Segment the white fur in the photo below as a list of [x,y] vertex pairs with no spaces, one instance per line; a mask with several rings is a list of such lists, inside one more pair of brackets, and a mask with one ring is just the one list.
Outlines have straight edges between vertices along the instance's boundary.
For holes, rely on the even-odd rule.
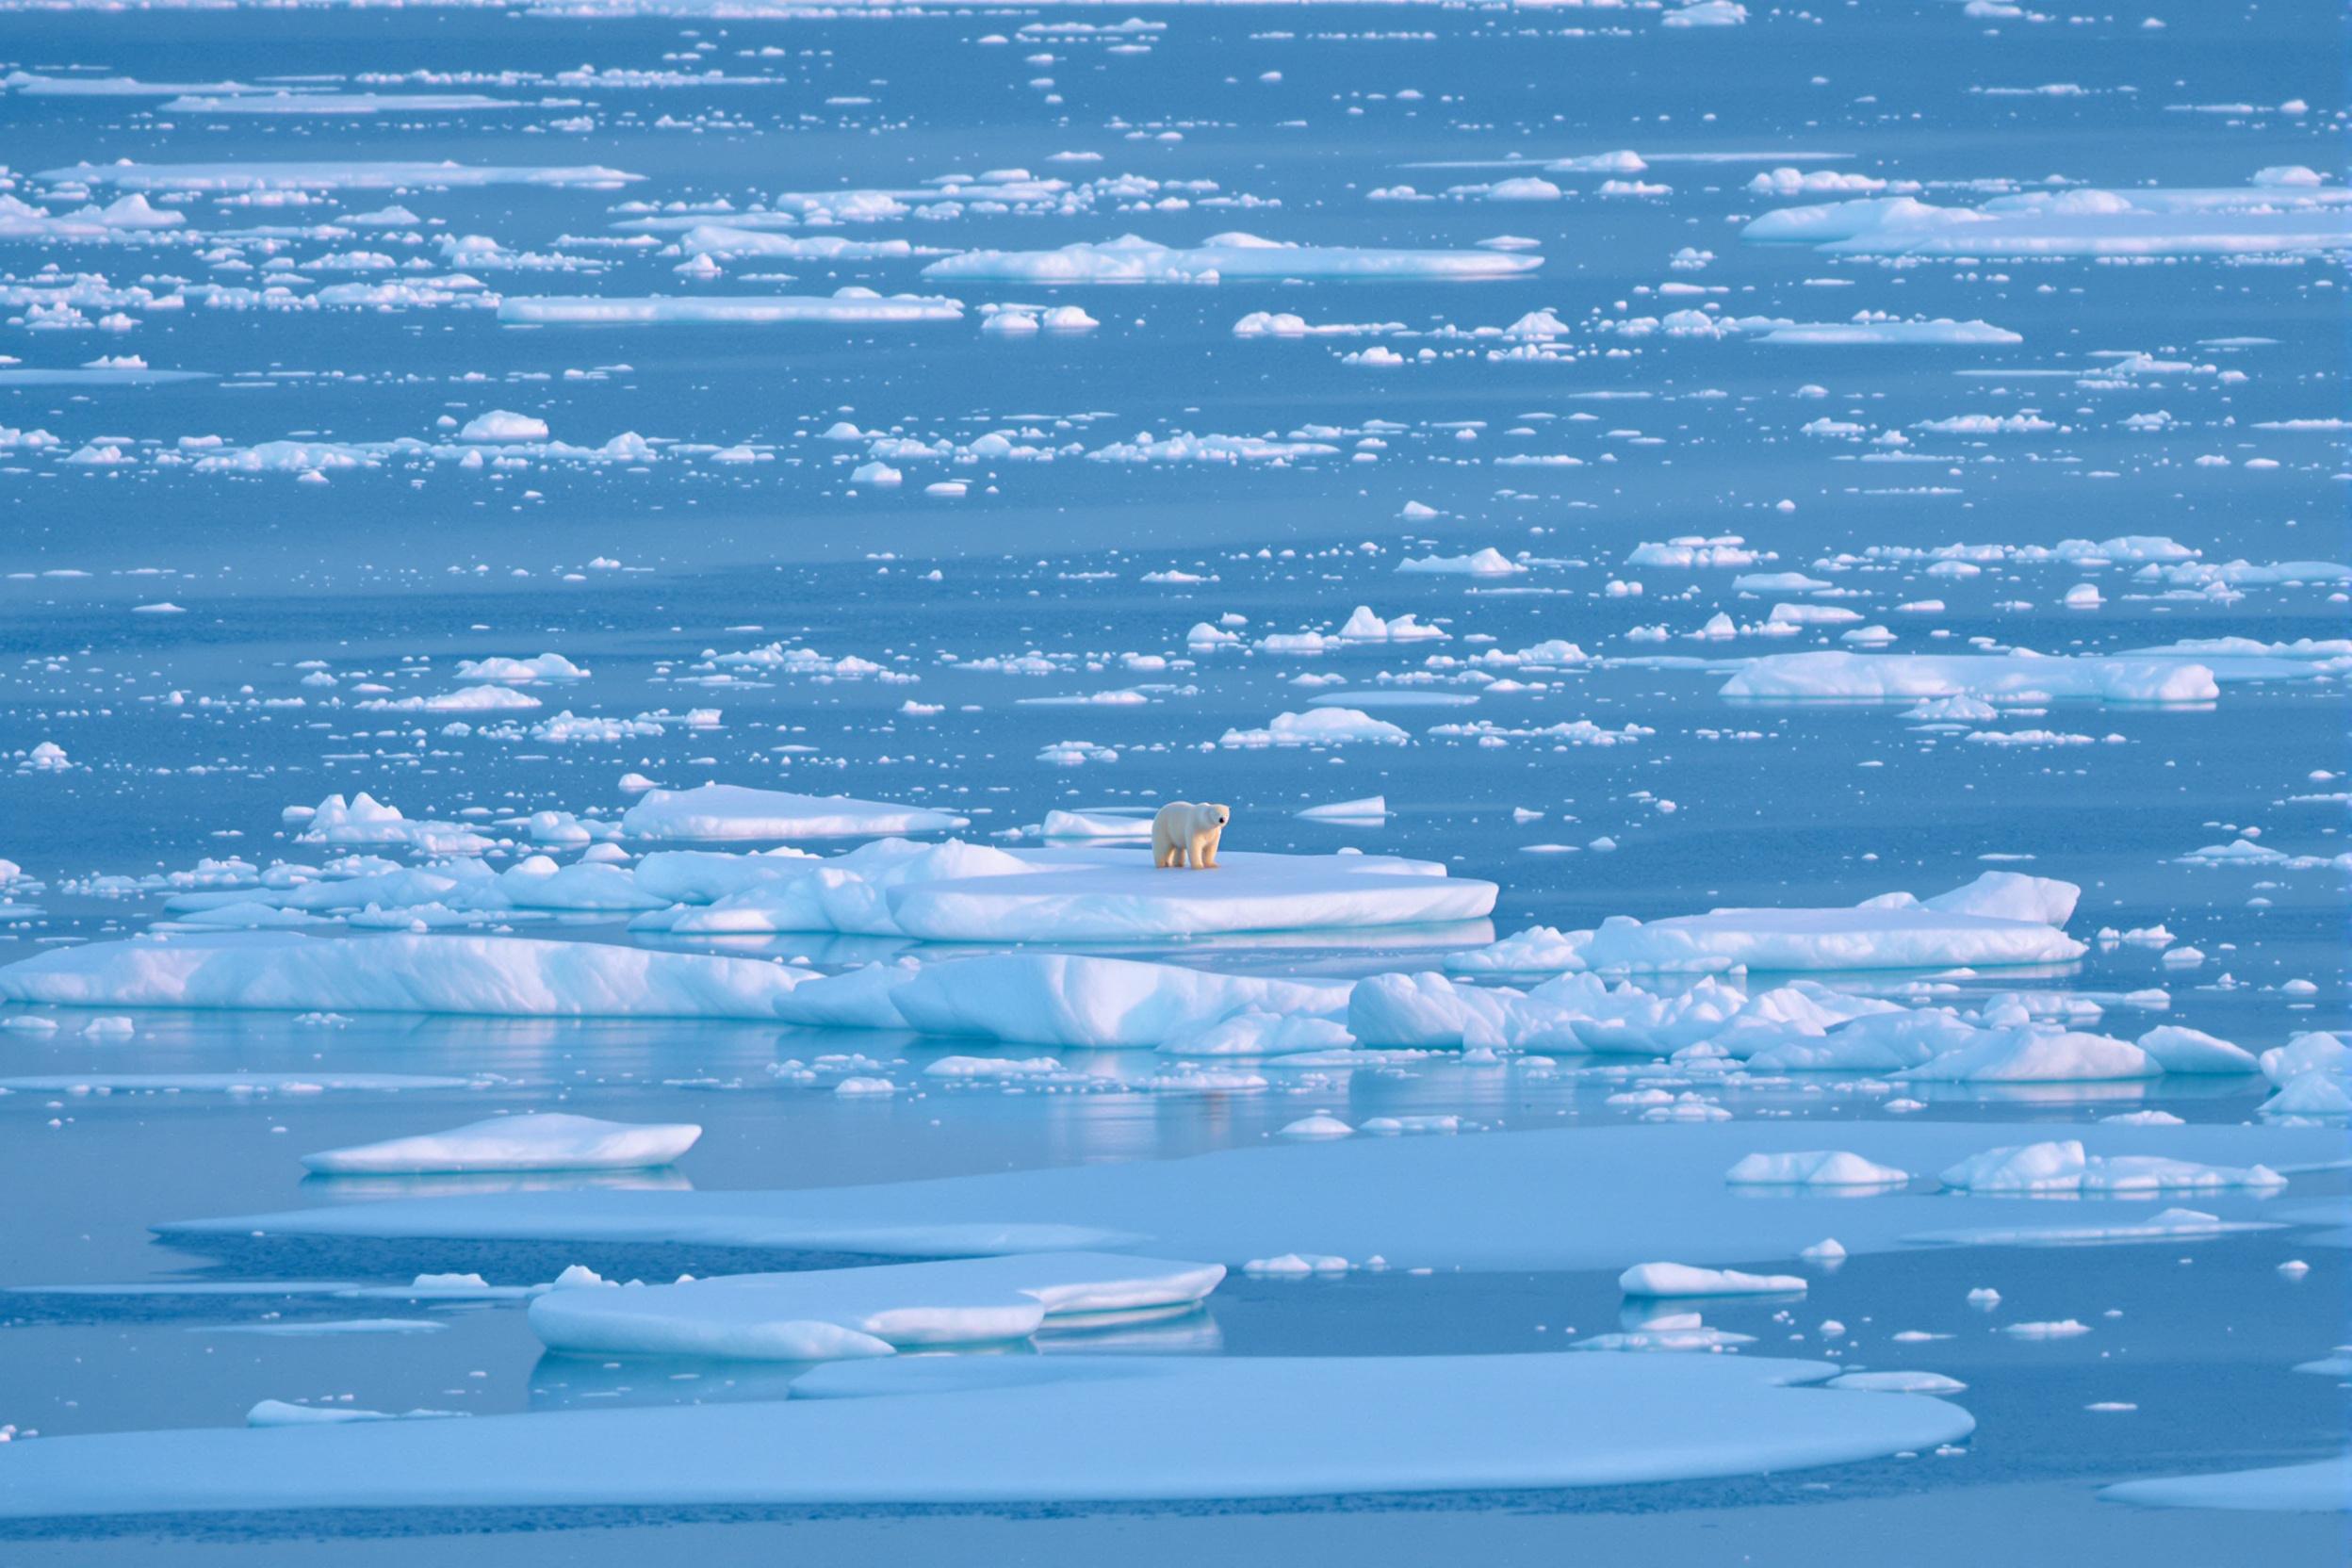
[[1231,808],[1222,804],[1176,802],[1162,807],[1154,818],[1152,835],[1153,865],[1158,868],[1215,869],[1221,834],[1231,818]]

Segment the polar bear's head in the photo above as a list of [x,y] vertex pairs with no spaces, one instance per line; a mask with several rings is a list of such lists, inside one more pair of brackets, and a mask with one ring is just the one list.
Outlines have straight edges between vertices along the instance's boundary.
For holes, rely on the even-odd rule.
[[1205,804],[1200,808],[1208,823],[1220,828],[1229,824],[1232,815],[1230,806],[1219,804]]

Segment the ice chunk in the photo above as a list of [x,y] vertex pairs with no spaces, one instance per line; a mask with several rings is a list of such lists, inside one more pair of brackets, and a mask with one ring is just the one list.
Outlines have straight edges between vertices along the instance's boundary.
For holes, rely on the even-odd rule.
[[664,840],[796,840],[874,836],[955,829],[968,825],[968,818],[934,809],[833,796],[821,797],[739,786],[710,784],[688,791],[647,791],[622,817],[623,831],[631,838]]
[[2261,1065],[2255,1056],[2241,1047],[2200,1031],[2175,1025],[2161,1025],[2143,1034],[2136,1043],[2167,1073],[2231,1073],[2259,1071]]
[[1900,655],[1815,651],[1770,655],[1749,661],[1721,689],[1725,697],[1790,700],[1905,701],[1950,696],[2015,697],[2029,694],[2118,702],[2189,703],[2211,701],[2219,694],[2211,668],[2186,660],[2096,657],[2041,658],[2019,655]]
[[2279,1188],[2287,1180],[2262,1164],[2240,1168],[2143,1154],[2087,1155],[2082,1141],[2069,1139],[1987,1150],[1946,1168],[1939,1178],[1947,1186],[1970,1192],[2131,1196],[2177,1191]]
[[1629,1297],[1694,1297],[1805,1293],[1808,1282],[1798,1276],[1748,1274],[1735,1270],[1707,1268],[1672,1263],[1651,1263],[1629,1267],[1619,1277],[1619,1289]]
[[1625,917],[1610,918],[1586,939],[1580,954],[1586,967],[1598,972],[1706,972],[1742,967],[1760,971],[1852,970],[2052,963],[2072,960],[2087,949],[2056,927],[2042,923],[1937,909],[1908,902],[1875,901],[1850,908],[1723,909],[1643,923]]
[[1327,1016],[1345,1010],[1348,987],[1343,983],[1294,981],[1217,973],[1174,965],[1055,954],[988,955],[929,966],[890,994],[907,1024],[927,1034],[988,1037],[1010,1042],[1078,1047],[1150,1047],[1192,1035],[1244,1012]]
[[648,951],[605,944],[452,934],[310,938],[286,933],[243,932],[128,939],[57,949],[0,969],[0,1000],[79,1005],[302,1011],[443,1013],[545,1017],[626,1017],[781,1018],[785,995],[815,973],[752,959]]
[[1853,1371],[1829,1380],[1824,1386],[1834,1389],[1884,1393],[1901,1393],[1946,1396],[1965,1391],[1968,1384],[1941,1374],[1917,1370]]
[[1941,911],[2063,926],[2073,917],[2082,888],[2070,882],[1995,870],[1984,873],[1973,883],[1920,901],[1922,906]]
[[1836,1187],[1863,1187],[1899,1185],[1909,1182],[1909,1173],[1844,1151],[1806,1151],[1746,1155],[1729,1169],[1724,1180],[1735,1184],[1776,1184]]
[[2106,1037],[2026,1024],[1983,1032],[1976,1040],[1897,1073],[1901,1079],[1921,1082],[2017,1083],[2129,1080],[2157,1076],[2164,1070],[2155,1058],[2132,1043]]
[[1272,241],[1244,233],[1217,235],[1199,247],[1168,247],[1131,235],[1102,243],[1076,243],[1049,251],[972,251],[933,262],[924,269],[924,277],[1041,284],[1213,284],[1224,279],[1364,278],[1402,281],[1489,279],[1525,273],[1542,266],[1541,256],[1511,255],[1484,250],[1424,251],[1308,246]]
[[689,1124],[629,1124],[562,1113],[541,1113],[484,1120],[441,1133],[416,1135],[303,1155],[302,1165],[326,1175],[638,1168],[666,1165],[682,1154],[700,1137],[701,1127]]
[[1086,1252],[1065,1252],[851,1268],[719,1276],[669,1285],[551,1292],[532,1300],[531,1328],[549,1348],[569,1353],[676,1355],[749,1360],[818,1361],[891,1354],[895,1348],[996,1343],[1024,1339],[1053,1316],[1184,1306],[1203,1300],[1226,1275],[1224,1266]]

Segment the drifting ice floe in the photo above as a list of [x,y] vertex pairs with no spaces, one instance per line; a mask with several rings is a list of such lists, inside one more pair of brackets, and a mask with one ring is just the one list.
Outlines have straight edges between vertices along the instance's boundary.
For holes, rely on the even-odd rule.
[[732,785],[708,784],[689,791],[648,790],[622,817],[623,831],[630,838],[670,840],[797,840],[873,836],[956,829],[968,825],[969,818],[935,809],[858,800],[841,796],[820,797]]
[[1618,1282],[1620,1290],[1629,1297],[1669,1298],[1805,1293],[1808,1283],[1802,1276],[1759,1276],[1728,1269],[1715,1269],[1671,1263],[1651,1263],[1625,1269]]
[[697,1125],[627,1124],[561,1113],[544,1113],[486,1119],[441,1133],[416,1135],[303,1155],[302,1164],[315,1172],[335,1175],[642,1168],[668,1164],[689,1150],[702,1134]]
[[135,191],[250,191],[466,188],[511,185],[581,187],[594,189],[614,188],[644,176],[596,166],[472,166],[448,162],[355,161],[275,162],[264,160],[214,163],[148,164],[124,159],[106,164],[81,164],[41,172],[45,182],[113,187]]
[[2255,1511],[2352,1512],[2352,1452],[2321,1461],[2270,1468],[2165,1478],[2119,1483],[2104,1487],[2099,1494],[2110,1500],[2147,1507],[2191,1508]]
[[1920,901],[1906,893],[1886,894],[1850,908],[1726,909],[1646,922],[1614,916],[1595,930],[1565,933],[1536,927],[1482,951],[1449,957],[1446,967],[1462,972],[1719,972],[1740,968],[1760,971],[1824,971],[2054,963],[2079,958],[2087,948],[2060,929],[2072,913],[2080,889],[2062,881],[1995,871],[1962,888]]
[[1769,212],[1746,224],[1741,237],[1752,242],[1805,243],[1835,254],[2005,258],[2310,253],[2352,246],[2352,193],[2341,188],[2312,187],[2295,190],[2259,185],[2237,188],[2082,188],[1997,197],[1975,208],[1937,206],[1907,196],[1881,197]]
[[2018,699],[2027,695],[2140,703],[2191,703],[2211,701],[2219,694],[2213,669],[2190,661],[2105,657],[2043,658],[2016,655],[1870,655],[1819,651],[1767,656],[1746,662],[1721,689],[1725,697],[1790,700],[1892,701],[1957,696]]
[[1063,1252],[840,1269],[721,1276],[668,1285],[549,1292],[530,1306],[531,1328],[550,1349],[582,1355],[633,1354],[791,1361],[819,1361],[889,1355],[896,1349],[1008,1342],[1026,1338],[1054,1317],[1192,1306],[1206,1298],[1225,1276],[1224,1266],[1084,1252]]
[[760,880],[708,903],[638,920],[636,928],[689,935],[780,931],[832,931],[910,936],[936,941],[1081,941],[1260,931],[1321,930],[1479,920],[1491,911],[1497,890],[1493,883],[1450,876],[1435,862],[1355,855],[1300,856],[1227,852],[1213,874],[1154,868],[1144,850],[1112,847],[996,848],[954,841],[933,846],[886,840],[838,858],[768,862],[758,869]]
[[504,297],[498,304],[499,320],[519,324],[614,326],[621,325],[720,324],[738,325],[812,323],[851,324],[891,324],[958,321],[964,317],[960,302],[946,298],[909,295],[883,296],[865,288],[846,287],[830,296],[646,297],[592,296]]
[[1948,1186],[1971,1192],[2065,1195],[2151,1196],[2160,1193],[2238,1189],[2275,1190],[2285,1185],[2287,1180],[2266,1166],[2229,1168],[2150,1155],[2088,1156],[2080,1141],[2068,1139],[1989,1150],[1944,1169],[1939,1179]]
[[1214,284],[1225,279],[1360,278],[1400,280],[1489,279],[1525,273],[1542,266],[1544,258],[1478,250],[1425,251],[1305,246],[1266,239],[1244,233],[1215,235],[1198,248],[1172,248],[1131,235],[1107,242],[1072,244],[1056,250],[1019,252],[975,251],[936,261],[923,269],[925,277],[1046,284]]
[[1974,1421],[1947,1400],[1905,1394],[1854,1395],[1804,1389],[1838,1372],[1834,1364],[1746,1357],[1494,1356],[1378,1357],[924,1357],[833,1364],[797,1379],[790,1400],[416,1421],[357,1422],[301,1430],[197,1429],[60,1437],[18,1446],[0,1468],[0,1516],[27,1517],[317,1508],[1109,1501],[1561,1488],[1776,1472],[1924,1449],[1967,1436]]
[[476,1014],[497,1016],[779,1019],[783,998],[814,974],[756,960],[655,952],[612,945],[456,935],[309,939],[287,933],[254,932],[145,938],[57,950],[0,969],[0,998],[15,1001],[179,1008]]

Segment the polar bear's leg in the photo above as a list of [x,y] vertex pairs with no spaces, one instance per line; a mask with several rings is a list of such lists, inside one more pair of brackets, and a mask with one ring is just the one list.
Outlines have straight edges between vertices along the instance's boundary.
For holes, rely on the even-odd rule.
[[1216,858],[1221,828],[1213,827],[1193,833],[1189,846],[1189,864],[1196,869],[1217,869],[1217,863]]

